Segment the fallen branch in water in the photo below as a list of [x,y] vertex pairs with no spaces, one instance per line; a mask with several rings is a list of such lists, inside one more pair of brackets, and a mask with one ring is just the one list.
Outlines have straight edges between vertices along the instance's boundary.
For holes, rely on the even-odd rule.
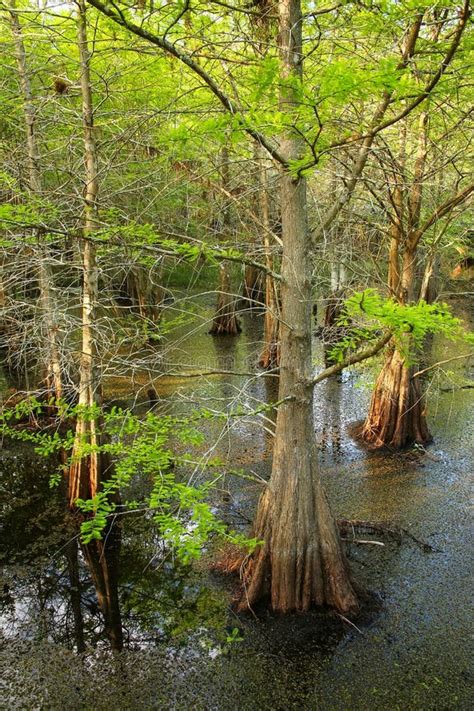
[[346,623],[353,627],[358,633],[365,637],[366,636],[362,630],[350,620],[346,617],[340,613],[336,612],[336,616],[338,617]]
[[347,542],[356,542],[355,533],[374,533],[382,535],[386,535],[396,539],[400,545],[404,536],[408,538],[418,545],[425,552],[440,552],[429,544],[417,538],[409,531],[395,524],[382,523],[360,520],[356,520],[338,519],[337,523],[340,533],[346,536],[352,534],[352,538],[342,538]]
[[382,542],[373,540],[369,540],[350,538],[341,538],[341,540],[345,542],[349,542],[354,544],[361,545],[365,544],[366,545],[375,545],[384,547],[386,545]]
[[460,390],[469,389],[474,389],[474,383],[470,384],[466,384],[457,386],[449,387],[442,387],[438,389],[442,392],[456,392]]

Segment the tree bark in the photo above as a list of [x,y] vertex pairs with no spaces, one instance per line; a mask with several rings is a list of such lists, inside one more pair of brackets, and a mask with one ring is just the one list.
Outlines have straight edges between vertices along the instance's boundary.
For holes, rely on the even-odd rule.
[[376,448],[387,447],[394,449],[400,449],[416,443],[423,444],[430,442],[432,438],[427,426],[422,394],[419,379],[412,376],[417,368],[413,365],[407,365],[404,357],[396,350],[391,349],[388,354],[383,368],[378,377],[372,397],[368,415],[362,430],[362,438],[370,445]]
[[[48,391],[52,392],[58,400],[63,394],[62,376],[58,338],[58,326],[56,322],[56,306],[52,289],[53,277],[48,265],[48,248],[41,243],[41,237],[37,233],[38,248],[39,252],[37,274],[39,289],[39,305],[45,325],[45,338],[41,339],[40,347],[44,369],[44,378]],[[22,94],[28,164],[28,188],[31,195],[40,197],[43,191],[41,174],[39,165],[40,159],[36,135],[36,113],[22,32],[14,0],[11,3],[11,18],[17,64]]]
[[261,308],[263,292],[262,287],[262,271],[252,265],[246,265],[244,275],[243,296],[245,300],[245,304],[246,308],[251,310],[254,308]]
[[338,343],[347,331],[346,327],[338,325],[338,321],[342,313],[345,295],[343,289],[334,291],[327,300],[325,314],[324,323],[322,333],[322,338],[324,346],[324,357],[325,367],[330,367],[334,362],[330,357],[331,351]]
[[439,265],[438,256],[435,249],[433,249],[427,258],[420,288],[420,300],[424,300],[426,303],[431,304],[435,302],[439,292],[438,277],[438,273]]
[[[254,526],[254,534],[264,541],[244,568],[247,582],[239,607],[242,611],[252,606],[261,598],[268,596],[273,609],[280,612],[305,611],[313,605],[328,605],[345,614],[355,613],[359,606],[342,551],[335,523],[319,478],[314,434],[311,347],[311,265],[308,257],[310,246],[306,209],[306,179],[284,172],[281,185],[282,228],[283,232],[281,352],[279,398],[289,398],[278,410],[271,479],[260,500]],[[299,0],[279,0],[280,31],[280,51],[282,66],[281,107],[292,120],[292,108],[297,102],[296,85],[302,78],[302,20]],[[281,149],[289,160],[300,158],[302,150],[300,139],[289,130],[282,140]]]
[[150,332],[150,337],[159,323],[161,316],[160,306],[163,296],[162,290],[153,280],[153,276],[142,264],[133,264],[129,269],[125,279],[127,293],[130,300],[130,307],[138,314],[144,325],[145,330]]
[[236,299],[231,290],[231,282],[229,266],[228,262],[224,261],[219,265],[219,274],[218,297],[215,314],[212,326],[209,332],[212,335],[238,335],[241,331],[241,327],[236,312]]
[[[98,276],[94,242],[87,237],[93,234],[97,226],[97,205],[98,187],[95,139],[94,135],[92,95],[89,64],[90,60],[87,39],[85,2],[79,0],[77,17],[81,75],[80,79],[83,107],[85,177],[83,238],[81,247],[83,283],[82,298],[82,351],[79,369],[79,405],[86,410],[84,414],[79,413],[77,417],[75,438],[69,475],[69,504],[73,509],[77,499],[92,498],[98,491],[102,477],[110,470],[111,464],[107,455],[95,449],[100,446],[100,418],[87,416],[87,410],[101,402],[100,391],[100,383],[97,375],[96,352],[97,335],[95,331],[95,311],[98,299]],[[82,451],[86,445],[91,451],[83,457]]]
[[262,157],[259,155],[260,181],[260,208],[262,224],[264,228],[263,235],[264,243],[265,261],[268,272],[265,277],[265,313],[264,318],[263,349],[259,359],[259,366],[265,369],[271,369],[278,368],[280,363],[280,350],[279,317],[280,309],[278,287],[270,273],[274,268],[274,263],[270,238],[270,211],[267,170]]

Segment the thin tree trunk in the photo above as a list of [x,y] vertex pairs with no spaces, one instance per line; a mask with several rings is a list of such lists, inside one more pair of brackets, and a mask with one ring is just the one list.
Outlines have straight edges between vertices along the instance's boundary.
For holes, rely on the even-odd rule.
[[270,211],[267,170],[262,157],[259,157],[260,177],[260,205],[261,219],[264,229],[263,233],[265,260],[268,271],[265,277],[265,313],[264,318],[263,349],[259,359],[259,366],[266,369],[278,368],[280,363],[279,300],[278,287],[270,273],[274,267],[274,263],[270,238]]
[[[212,335],[236,335],[241,332],[240,323],[236,313],[236,299],[235,295],[232,291],[231,285],[230,264],[227,262],[222,262],[219,266],[219,272],[218,295],[215,314],[211,328],[209,332]],[[221,161],[221,178],[222,186],[225,192],[229,192],[230,176],[229,155],[227,147],[225,145],[222,150]],[[231,230],[231,218],[229,206],[225,203],[222,213],[222,226],[227,240]]]
[[[39,303],[41,311],[45,324],[45,338],[41,340],[40,348],[44,354],[42,358],[45,372],[45,381],[48,390],[54,393],[56,398],[60,399],[63,393],[60,354],[58,342],[58,327],[56,321],[56,307],[52,290],[53,277],[48,265],[48,256],[47,247],[41,244],[41,236],[37,235],[39,254],[39,261],[37,273],[40,294]],[[11,20],[14,37],[16,58],[22,93],[28,162],[28,185],[30,194],[40,197],[42,193],[42,182],[39,164],[40,159],[36,136],[36,114],[21,27],[16,9],[16,3],[11,1]]]
[[246,265],[244,273],[244,279],[243,294],[245,301],[246,309],[261,308],[262,304],[262,271],[251,265]]
[[[100,490],[101,484],[112,472],[112,465],[108,456],[99,450],[102,442],[100,417],[90,415],[90,408],[101,404],[100,383],[96,369],[97,351],[96,346],[97,340],[95,311],[98,299],[98,275],[94,242],[89,238],[97,228],[97,208],[98,186],[96,149],[94,133],[92,94],[90,72],[90,58],[87,39],[86,8],[85,0],[78,0],[77,22],[81,75],[80,79],[83,109],[85,179],[84,206],[84,219],[82,249],[83,282],[82,303],[82,354],[80,364],[79,403],[86,411],[77,415],[75,438],[69,475],[69,504],[74,509],[77,498],[92,498]],[[90,570],[103,616],[106,631],[113,649],[120,650],[123,645],[122,630],[117,588],[117,568],[120,545],[120,532],[117,526],[108,524],[101,540],[93,540],[81,547]],[[88,447],[89,453],[84,457],[83,452],[84,445]]]
[[[250,310],[263,307],[263,299],[264,279],[261,270],[251,265],[246,265],[244,271],[243,296],[245,300],[245,307]],[[263,187],[261,183],[261,164],[262,160],[260,147],[257,143],[254,148],[254,163],[256,167],[257,175],[255,179],[255,187],[253,201],[253,213],[261,222],[261,203],[262,199],[261,194]]]
[[[81,247],[83,280],[82,301],[82,351],[79,369],[79,404],[85,411],[100,403],[100,385],[96,370],[96,352],[95,313],[98,297],[98,276],[94,243],[88,237],[93,234],[97,226],[97,204],[98,186],[96,162],[96,152],[93,123],[93,112],[89,62],[90,61],[87,40],[85,3],[81,0],[78,4],[78,37],[81,71],[81,87],[83,111],[85,177],[83,238]],[[69,503],[74,509],[76,498],[86,499],[93,497],[98,491],[102,477],[110,467],[110,461],[104,453],[95,450],[100,446],[100,422],[98,418],[79,414],[76,423],[76,433],[69,476]],[[84,446],[90,447],[91,452],[85,456],[81,456]]]
[[[325,367],[328,367],[334,363],[330,356],[333,349],[344,336],[347,331],[346,327],[338,325],[338,321],[342,313],[345,296],[343,289],[340,289],[333,292],[327,300],[326,305],[325,315],[322,333],[322,338],[324,346],[324,357]],[[338,279],[338,286],[340,284]]]
[[84,652],[86,648],[84,636],[84,624],[82,612],[81,601],[80,581],[78,557],[78,545],[76,537],[73,537],[66,546],[66,555],[70,588],[70,595],[74,621],[74,636],[76,644],[76,649],[78,653]]
[[[306,210],[306,183],[303,177],[297,178],[285,172],[281,182],[283,243],[281,296],[282,304],[280,382],[279,398],[288,399],[278,410],[271,479],[259,502],[254,528],[255,535],[264,541],[246,567],[247,584],[240,602],[240,609],[248,609],[262,597],[269,596],[272,608],[281,612],[308,610],[312,605],[328,605],[346,614],[358,611],[358,600],[351,583],[335,523],[319,478],[314,434],[311,347],[311,265],[308,256],[310,249]],[[296,85],[302,78],[301,9],[299,0],[279,0],[280,29],[280,48],[283,71],[280,108],[292,119],[292,108],[297,101]],[[300,139],[289,131],[284,137],[281,147],[288,159],[299,159],[302,149]]]
[[420,300],[424,300],[426,303],[431,304],[435,302],[438,295],[438,287],[437,280],[438,276],[437,272],[439,267],[437,259],[437,253],[433,248],[427,259],[420,289]]
[[128,272],[126,280],[127,290],[131,303],[132,308],[138,313],[146,331],[152,337],[154,331],[160,320],[160,304],[162,300],[162,294],[160,289],[153,281],[152,276],[149,271],[139,264],[135,264]]
[[102,540],[95,540],[86,545],[81,546],[85,560],[90,571],[100,608],[104,618],[104,627],[112,649],[116,651],[121,651],[123,647],[123,632],[118,593],[118,567],[121,539],[120,531],[116,525],[108,529],[107,533]]

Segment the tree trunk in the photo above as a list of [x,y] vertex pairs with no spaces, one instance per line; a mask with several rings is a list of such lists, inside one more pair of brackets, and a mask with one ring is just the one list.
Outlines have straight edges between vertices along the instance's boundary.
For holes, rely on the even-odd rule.
[[[277,288],[275,282],[271,276],[267,274],[265,280],[265,311],[264,320],[263,349],[259,359],[259,366],[265,369],[272,369],[279,368],[280,362],[280,333],[279,308]],[[271,257],[267,260],[267,264],[272,262]]]
[[[246,265],[244,271],[243,296],[246,302],[245,307],[250,310],[254,308],[262,308],[263,304],[264,274],[259,269],[251,265]],[[255,143],[254,148],[254,161],[256,174],[252,182],[254,182],[254,192],[252,201],[253,205],[253,212],[256,219],[256,223],[263,222],[262,208],[262,204],[265,199],[262,192],[266,190],[266,186],[262,181],[262,160],[261,149],[259,145]],[[250,253],[255,257],[258,252],[254,248]],[[258,243],[258,236],[254,240]]]
[[[412,377],[416,369],[413,363],[408,365],[404,356],[397,349],[388,353],[386,361],[378,377],[367,417],[361,433],[362,439],[375,448],[388,447],[395,449],[406,447],[414,443],[426,444],[433,439],[427,427],[424,401],[419,380]],[[415,252],[406,246],[403,257],[400,292],[400,300],[404,303],[413,299],[414,293]]]
[[228,262],[222,262],[219,267],[219,276],[218,297],[215,314],[212,326],[209,332],[212,335],[238,335],[241,331],[239,320],[236,314],[236,300],[235,296],[231,291],[231,283],[229,266]]
[[[425,444],[433,440],[427,425],[423,396],[419,379],[412,377],[416,369],[415,364],[408,364],[402,353],[392,349],[388,354],[384,365],[378,377],[372,397],[368,415],[361,432],[362,439],[374,448],[388,447],[392,449],[404,448],[414,443]],[[393,296],[403,305],[415,301],[415,278],[419,235],[418,231],[423,190],[423,179],[427,153],[427,113],[421,113],[419,120],[418,146],[411,189],[407,189],[405,172],[406,150],[406,122],[403,122],[400,137],[400,159],[399,172],[392,199],[395,211],[392,221],[388,279],[388,284]]]
[[[85,175],[84,220],[82,247],[83,286],[82,299],[82,355],[80,363],[79,405],[84,407],[86,412],[77,416],[75,438],[69,475],[69,504],[74,509],[77,498],[92,498],[100,489],[101,484],[112,472],[112,465],[108,456],[97,450],[101,444],[101,421],[99,417],[87,415],[87,410],[100,403],[100,383],[96,368],[97,353],[96,348],[97,339],[95,311],[98,299],[98,275],[94,242],[90,239],[97,226],[97,206],[98,186],[96,148],[94,135],[92,93],[90,75],[90,58],[87,39],[86,10],[85,0],[78,0],[78,39],[81,73],[81,89],[83,109]],[[101,540],[95,540],[81,546],[92,577],[101,610],[103,614],[106,632],[113,649],[121,651],[123,644],[122,630],[117,588],[117,567],[120,544],[120,533],[117,527],[108,525]],[[85,445],[90,450],[86,457],[81,453]]]
[[261,308],[262,304],[262,298],[263,294],[262,287],[262,271],[251,265],[246,265],[244,273],[244,277],[243,296],[245,300],[245,307],[248,309]]
[[[107,455],[95,449],[100,446],[100,418],[87,416],[87,410],[100,403],[100,385],[96,368],[96,345],[98,336],[95,332],[95,313],[98,297],[98,276],[94,243],[88,237],[93,234],[97,226],[97,203],[98,187],[96,161],[96,151],[93,124],[93,112],[86,24],[86,10],[84,0],[78,0],[78,39],[81,69],[81,89],[83,105],[85,176],[84,220],[82,247],[82,265],[83,279],[82,302],[82,351],[79,368],[79,405],[86,411],[82,416],[79,412],[76,423],[76,431],[69,474],[69,505],[74,508],[77,498],[91,498],[97,493],[102,478],[112,467]],[[85,446],[91,451],[85,456],[81,455]]]
[[427,259],[422,279],[420,290],[420,300],[426,301],[426,303],[431,304],[435,302],[438,296],[439,290],[438,278],[439,264],[438,255],[434,249],[429,255]]
[[368,415],[362,430],[362,439],[375,448],[388,447],[394,449],[399,449],[416,443],[423,444],[430,442],[432,438],[427,426],[425,412],[419,379],[412,377],[415,370],[414,366],[408,366],[403,356],[397,350],[393,350],[388,353],[385,364],[378,377],[372,397]]
[[78,557],[78,544],[77,539],[74,535],[66,546],[66,555],[68,571],[71,606],[73,612],[74,624],[74,636],[76,645],[76,649],[78,653],[84,652],[86,648],[84,636],[84,623],[82,611],[79,568]]
[[[280,307],[277,283],[268,272],[265,277],[265,313],[264,318],[263,349],[259,359],[259,366],[266,369],[274,369],[279,367],[280,359],[280,338],[279,315]],[[262,224],[264,228],[264,249],[266,266],[269,272],[273,271],[274,263],[272,252],[272,246],[270,242],[270,211],[267,170],[262,158],[260,158],[260,207]]]
[[400,278],[399,255],[399,246],[402,238],[397,226],[393,225],[392,226],[390,237],[390,243],[388,265],[388,286],[390,291],[390,295],[394,298],[398,296],[400,288]]
[[[255,535],[264,541],[251,558],[244,572],[248,580],[238,608],[246,610],[263,597],[269,596],[272,608],[278,612],[306,611],[313,605],[328,605],[346,614],[358,611],[358,600],[351,583],[335,523],[319,478],[314,433],[311,346],[311,264],[309,259],[310,245],[306,214],[306,185],[304,177],[296,178],[285,172],[281,183],[283,244],[281,297],[282,303],[280,382],[279,398],[287,400],[278,410],[271,479],[259,502],[254,528]],[[291,108],[297,101],[295,86],[300,80],[302,68],[301,27],[302,20],[299,0],[280,0],[280,42],[284,81],[281,90],[281,107],[291,115]],[[289,160],[300,158],[302,149],[300,139],[290,132],[282,140],[282,149]]]
[[[212,335],[236,335],[241,332],[239,320],[236,314],[236,299],[231,289],[231,285],[230,266],[228,262],[222,262],[219,266],[219,273],[218,296],[215,314],[212,326],[209,332]],[[225,145],[222,150],[221,159],[221,180],[222,186],[225,192],[229,192],[230,184],[230,176],[229,153]],[[227,240],[231,231],[231,216],[229,206],[226,202],[222,209],[222,228]]]
[[131,308],[138,314],[144,325],[144,330],[149,334],[151,341],[155,330],[155,335],[158,335],[156,328],[159,323],[161,315],[160,310],[160,306],[163,296],[160,288],[154,283],[152,273],[140,264],[135,264],[129,269],[126,279],[126,287],[130,300]]
[[338,325],[338,321],[342,313],[342,308],[344,304],[344,290],[334,291],[327,300],[325,314],[322,336],[324,347],[324,356],[325,368],[335,363],[330,357],[332,350],[344,336],[347,331],[346,327]]
[[[42,355],[41,360],[44,367],[44,378],[47,389],[53,393],[58,400],[63,394],[60,352],[58,341],[58,327],[56,321],[56,309],[52,288],[53,277],[48,264],[48,248],[41,244],[41,237],[37,235],[39,251],[38,278],[39,292],[39,304],[45,327],[45,338],[41,339],[40,348]],[[36,136],[36,114],[21,27],[18,16],[15,10],[15,2],[11,1],[11,8],[12,28],[14,36],[16,58],[22,93],[28,163],[28,187],[31,195],[42,196],[42,182],[39,164],[40,159]]]

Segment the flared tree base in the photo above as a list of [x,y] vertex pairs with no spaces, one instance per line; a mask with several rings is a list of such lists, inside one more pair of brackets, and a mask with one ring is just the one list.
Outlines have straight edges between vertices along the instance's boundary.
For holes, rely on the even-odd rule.
[[279,321],[275,316],[273,311],[275,307],[272,301],[265,314],[264,327],[264,346],[258,363],[261,368],[268,369],[272,369],[279,368],[280,364],[280,330]]
[[273,611],[280,613],[305,612],[314,607],[327,606],[345,615],[354,616],[358,614],[360,605],[342,550],[336,525],[330,513],[325,494],[318,480],[311,484],[309,490],[294,476],[288,476],[286,489],[272,493],[271,489],[266,490],[260,500],[253,535],[265,542],[240,566],[244,588],[237,606],[239,613],[249,610],[260,602],[268,604]]
[[222,335],[238,335],[241,331],[240,323],[236,313],[235,304],[235,300],[232,294],[228,293],[229,286],[226,281],[224,285],[227,290],[220,293],[212,326],[208,334],[219,336]]
[[360,433],[361,439],[373,448],[380,448],[401,449],[416,443],[425,445],[431,441],[432,437],[427,425],[422,392],[419,381],[413,377],[414,370],[413,366],[407,366],[405,358],[396,350],[389,353],[385,364],[378,378],[372,398],[368,415]]
[[238,319],[235,314],[222,316],[215,316],[211,329],[209,330],[209,334],[214,336],[229,335],[237,335],[241,333],[241,327]]

